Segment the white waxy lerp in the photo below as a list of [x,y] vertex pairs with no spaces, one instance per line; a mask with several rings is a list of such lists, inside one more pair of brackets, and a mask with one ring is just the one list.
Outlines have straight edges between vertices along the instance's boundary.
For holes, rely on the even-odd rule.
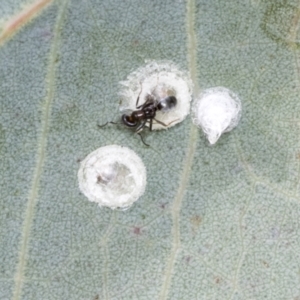
[[[127,80],[120,82],[123,88],[120,93],[122,100],[120,108],[121,111],[131,110],[132,111],[137,109],[136,104],[137,98],[139,97],[138,107],[144,103],[149,95],[154,97],[155,99],[160,100],[169,96],[173,96],[176,97],[177,101],[176,105],[172,109],[163,111],[157,110],[155,119],[156,119],[168,126],[165,126],[154,121],[152,128],[155,130],[166,129],[179,123],[184,120],[186,116],[190,113],[190,102],[192,98],[192,82],[187,72],[179,70],[175,64],[169,61],[163,61],[161,62],[151,61],[146,66],[139,68],[128,76]],[[149,126],[148,122],[145,126]]]
[[81,163],[78,173],[79,187],[82,192],[90,201],[98,203],[101,206],[106,206],[113,209],[118,208],[129,208],[134,202],[138,200],[145,190],[146,184],[146,169],[142,161],[135,152],[125,147],[117,145],[109,145],[98,149],[89,154]]
[[200,126],[206,135],[210,143],[211,144],[215,144],[220,137],[222,133],[230,131],[237,126],[241,116],[241,102],[237,95],[232,92],[228,89],[223,87],[216,87],[205,90],[201,93],[198,98],[194,99],[193,110],[193,122],[198,126]]

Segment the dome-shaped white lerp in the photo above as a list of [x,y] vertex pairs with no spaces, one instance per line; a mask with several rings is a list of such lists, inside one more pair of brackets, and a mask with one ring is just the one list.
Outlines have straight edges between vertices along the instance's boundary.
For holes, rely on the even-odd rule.
[[134,202],[144,193],[146,184],[146,170],[142,161],[135,152],[125,147],[114,145],[109,145],[98,149],[89,154],[81,163],[78,173],[79,187],[83,194],[92,202],[96,202],[101,206],[107,206],[113,209],[118,208],[128,208]]
[[200,126],[206,135],[210,143],[211,144],[215,144],[223,132],[227,132],[233,129],[238,124],[241,114],[241,102],[237,95],[236,95],[228,89],[223,87],[216,87],[205,90],[201,93],[198,98],[194,99],[193,110],[193,122],[198,126]]
[[[149,95],[158,100],[161,100],[169,96],[173,96],[177,99],[177,103],[172,109],[163,111],[159,110],[156,113],[156,119],[169,126],[164,126],[154,121],[152,128],[156,130],[161,129],[166,129],[179,123],[190,113],[190,104],[192,92],[192,82],[188,73],[180,70],[173,63],[168,61],[162,62],[157,62],[153,61],[146,65],[136,70],[129,75],[126,81],[120,82],[123,87],[120,93],[122,100],[120,108],[121,111],[132,110],[136,110],[138,106],[144,103]],[[137,99],[139,97],[138,105],[136,105]]]

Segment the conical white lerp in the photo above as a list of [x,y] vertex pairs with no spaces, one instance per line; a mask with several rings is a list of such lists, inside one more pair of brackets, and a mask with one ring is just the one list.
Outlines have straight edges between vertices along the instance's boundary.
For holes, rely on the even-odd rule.
[[241,115],[241,102],[237,95],[233,94],[229,89],[222,87],[215,87],[206,90],[201,93],[198,98],[195,99],[193,106],[193,122],[198,126],[200,126],[206,135],[210,143],[211,144],[215,144],[223,132],[227,132],[231,130],[236,127],[240,119]]

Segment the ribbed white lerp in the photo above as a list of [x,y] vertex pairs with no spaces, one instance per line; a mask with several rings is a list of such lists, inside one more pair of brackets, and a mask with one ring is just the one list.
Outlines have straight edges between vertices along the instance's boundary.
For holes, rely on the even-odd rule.
[[106,206],[113,209],[118,208],[127,208],[133,204],[144,193],[146,184],[146,169],[142,161],[135,152],[125,147],[117,145],[109,145],[98,149],[89,154],[81,163],[78,173],[79,187],[82,192],[90,201],[98,203],[101,206]]
[[210,143],[211,144],[215,144],[223,132],[227,132],[231,130],[236,127],[240,119],[241,113],[241,102],[237,95],[236,95],[228,89],[223,87],[215,87],[206,90],[201,93],[198,98],[195,99],[193,106],[193,122],[198,126],[200,126],[206,135]]
[[120,93],[122,101],[120,107],[121,111],[131,110],[136,110],[136,102],[139,95],[140,95],[138,106],[139,105],[143,104],[149,94],[154,96],[158,99],[162,99],[168,96],[175,96],[177,100],[176,106],[168,112],[157,111],[155,118],[164,123],[170,125],[166,127],[158,123],[153,122],[153,129],[157,130],[162,129],[166,129],[179,123],[190,113],[190,104],[192,92],[192,82],[188,73],[180,70],[177,67],[174,63],[167,61],[160,62],[152,61],[145,66],[137,69],[129,75],[126,81],[120,82],[123,87]]

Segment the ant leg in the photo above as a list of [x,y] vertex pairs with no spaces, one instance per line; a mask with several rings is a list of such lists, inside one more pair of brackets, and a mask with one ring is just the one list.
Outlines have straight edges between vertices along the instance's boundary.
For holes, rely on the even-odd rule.
[[137,133],[140,137],[144,145],[146,145],[148,148],[150,145],[146,143],[145,142],[141,134],[142,133]]
[[167,124],[164,123],[154,118],[155,121],[160,124],[166,127],[167,127],[176,121],[180,119],[176,119],[172,121]]
[[149,96],[149,94],[146,98],[146,101],[141,105],[135,108],[142,110],[144,109],[144,106],[145,108],[148,104],[153,103],[153,102],[152,98],[147,97]]
[[150,119],[150,121],[149,130],[152,131],[152,129],[153,119]]
[[104,127],[109,123],[107,122],[101,125],[97,124],[97,127],[100,128]]
[[135,129],[136,133],[138,133],[144,129],[142,128],[144,128],[147,121],[147,119],[146,119],[142,121],[136,129],[136,131]]
[[137,98],[136,103],[136,108],[138,108],[138,104],[140,96],[142,92],[142,86],[141,82],[139,82],[141,87],[141,89]]

